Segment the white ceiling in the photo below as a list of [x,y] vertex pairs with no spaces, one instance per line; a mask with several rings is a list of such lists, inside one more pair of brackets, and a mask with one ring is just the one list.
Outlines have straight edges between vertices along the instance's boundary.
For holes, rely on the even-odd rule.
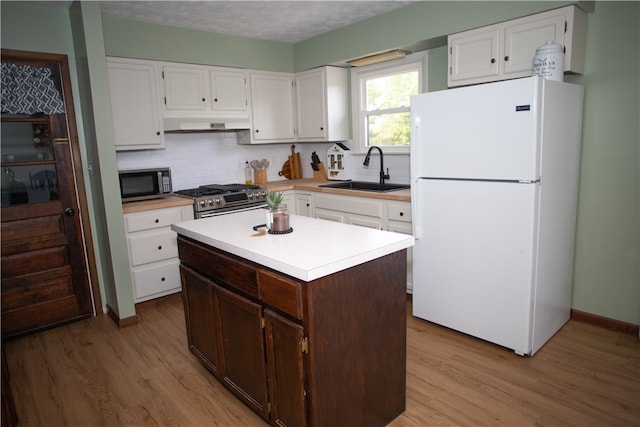
[[[104,15],[146,22],[206,31],[217,33],[292,44],[405,6],[416,1],[377,0],[367,1],[310,0],[296,1],[273,0],[251,1],[240,0],[226,1],[219,0],[197,1],[185,0],[181,1],[101,1],[101,10]],[[70,1],[44,1],[45,4],[69,7]]]

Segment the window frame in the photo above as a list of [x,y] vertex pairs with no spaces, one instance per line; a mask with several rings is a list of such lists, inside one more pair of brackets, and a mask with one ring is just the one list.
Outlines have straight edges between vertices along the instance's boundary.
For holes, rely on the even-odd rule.
[[[365,140],[367,119],[366,108],[366,102],[365,81],[374,78],[378,78],[409,71],[418,71],[418,93],[424,93],[427,89],[427,51],[423,51],[406,56],[405,58],[367,66],[351,68],[352,102],[352,130],[353,134],[352,149],[354,154],[365,154],[369,148]],[[405,146],[383,146],[384,154],[409,154],[410,150],[410,145]]]

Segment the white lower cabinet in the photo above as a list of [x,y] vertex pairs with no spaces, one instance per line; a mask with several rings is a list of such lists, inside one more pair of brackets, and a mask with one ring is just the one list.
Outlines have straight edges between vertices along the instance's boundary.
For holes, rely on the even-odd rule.
[[[322,193],[313,193],[313,216],[316,218],[377,229],[407,234],[412,234],[411,203],[407,202],[363,197],[338,195]],[[408,248],[407,253],[407,292],[412,294],[412,248]]]
[[136,303],[179,292],[181,288],[176,233],[169,228],[172,223],[193,219],[193,208],[190,204],[185,206],[156,209],[139,212],[124,214],[132,278],[134,289],[134,299]]
[[313,202],[313,198],[311,193],[302,193],[296,190],[294,197],[295,213],[302,216],[313,217],[314,207]]
[[[411,207],[410,202],[401,202],[391,201],[387,203],[387,217],[388,221],[386,230],[404,234],[412,234],[412,224]],[[412,248],[407,248],[407,292],[412,294],[412,289],[413,259]]]

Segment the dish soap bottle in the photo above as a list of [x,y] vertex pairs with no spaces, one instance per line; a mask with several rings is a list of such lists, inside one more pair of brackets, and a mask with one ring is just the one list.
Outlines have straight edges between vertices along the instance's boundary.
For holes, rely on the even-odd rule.
[[251,185],[252,183],[252,171],[248,161],[245,161],[244,173],[245,179],[245,184],[247,185]]

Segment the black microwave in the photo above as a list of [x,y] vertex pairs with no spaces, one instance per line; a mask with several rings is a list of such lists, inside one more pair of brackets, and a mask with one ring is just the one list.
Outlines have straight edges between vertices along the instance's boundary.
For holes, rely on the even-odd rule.
[[172,193],[171,173],[169,168],[157,168],[153,169],[119,170],[119,179],[122,201],[125,202],[161,198]]

